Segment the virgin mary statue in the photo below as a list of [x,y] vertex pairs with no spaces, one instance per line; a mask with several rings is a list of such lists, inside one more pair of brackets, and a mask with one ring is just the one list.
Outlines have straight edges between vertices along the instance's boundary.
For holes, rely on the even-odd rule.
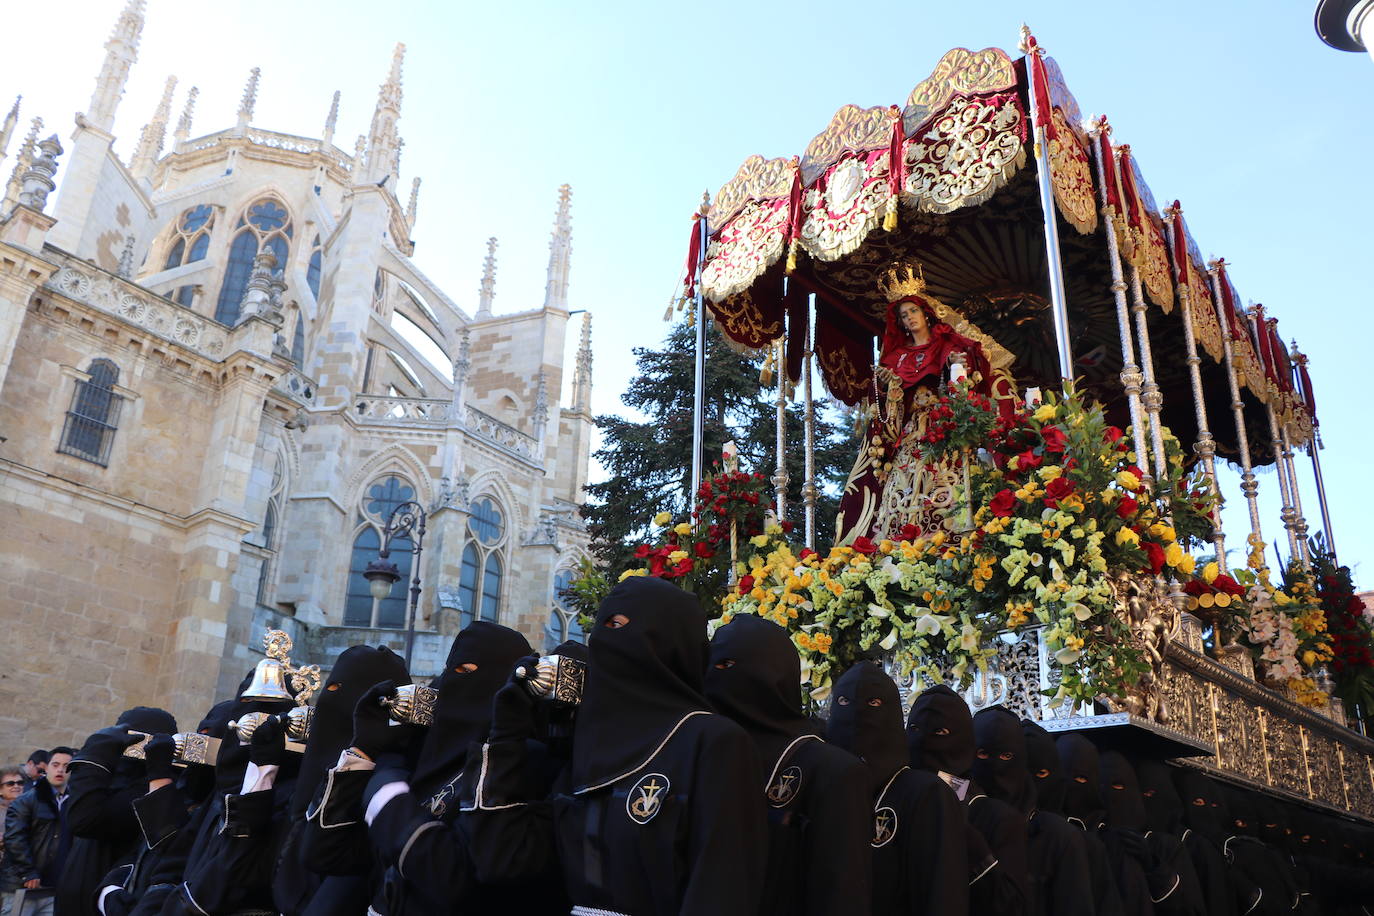
[[878,287],[888,301],[881,355],[874,372],[872,406],[865,439],[843,491],[836,526],[836,544],[850,544],[860,536],[874,539],[909,540],[947,528],[961,474],[951,463],[923,458],[919,441],[927,432],[930,410],[938,400],[941,383],[948,380],[952,364],[961,362],[976,391],[990,396],[993,376],[981,343],[958,333],[939,316],[949,310],[925,292],[925,283],[919,267],[900,266],[885,273]]

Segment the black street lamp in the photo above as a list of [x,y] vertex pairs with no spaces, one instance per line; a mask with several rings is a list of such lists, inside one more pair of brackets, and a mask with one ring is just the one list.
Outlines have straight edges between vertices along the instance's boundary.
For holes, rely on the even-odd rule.
[[399,569],[389,559],[392,539],[410,534],[412,543],[412,577],[409,590],[404,660],[409,671],[413,648],[416,616],[420,591],[420,561],[427,514],[417,502],[409,501],[395,507],[383,530],[378,559],[368,563],[363,575],[368,580],[370,595],[379,601],[388,597],[394,584],[400,579]]

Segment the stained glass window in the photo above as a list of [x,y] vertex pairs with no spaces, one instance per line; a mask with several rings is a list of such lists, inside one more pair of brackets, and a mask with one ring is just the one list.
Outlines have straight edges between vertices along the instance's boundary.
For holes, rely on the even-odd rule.
[[231,246],[215,314],[215,320],[230,327],[238,323],[241,303],[259,246],[258,237],[252,231],[241,231]]
[[118,377],[118,369],[112,361],[97,358],[87,369],[88,379],[77,381],[66,419],[58,451],[107,467],[123,397],[113,391]]
[[473,501],[469,523],[472,532],[483,544],[488,545],[496,543],[501,537],[503,530],[503,519],[501,513],[492,500],[488,498],[483,498]]

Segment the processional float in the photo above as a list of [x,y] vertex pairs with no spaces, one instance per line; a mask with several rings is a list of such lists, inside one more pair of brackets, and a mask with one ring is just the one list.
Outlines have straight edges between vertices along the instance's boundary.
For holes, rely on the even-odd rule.
[[[707,312],[734,344],[766,353],[802,392],[804,402],[806,546],[814,549],[816,484],[812,478],[813,362],[833,398],[855,407],[875,401],[876,342],[882,338],[887,303],[879,291],[882,274],[898,264],[919,264],[926,288],[958,335],[981,342],[1001,397],[1027,389],[1061,390],[1066,380],[1102,406],[1109,421],[1127,428],[1145,478],[1166,472],[1165,429],[1190,446],[1215,495],[1217,458],[1237,464],[1248,509],[1247,553],[1261,566],[1265,544],[1255,468],[1275,465],[1288,550],[1300,565],[1308,562],[1308,526],[1299,496],[1296,449],[1311,455],[1327,543],[1333,544],[1319,461],[1315,401],[1304,355],[1285,344],[1263,306],[1245,307],[1221,258],[1205,263],[1177,201],[1160,208],[1130,146],[1114,143],[1106,117],[1086,122],[1058,67],[1024,28],[1020,59],[997,49],[949,51],[900,106],[843,106],[799,156],[769,159],[751,155],[696,215],[686,271],[701,358]],[[1035,632],[1007,634],[965,695],[974,709],[999,702],[1054,729],[1114,728],[1122,741],[1147,741],[1222,777],[1374,819],[1374,743],[1348,726],[1338,700],[1319,713],[1258,682],[1249,651],[1218,645],[1203,649],[1204,621],[1183,609],[1199,607],[1178,589],[1144,578],[1120,599],[1119,613],[1138,637],[1156,642],[1152,669],[1125,702],[1054,706],[1046,645]],[[787,401],[780,383],[778,454],[773,484],[780,513],[787,483],[781,413]],[[701,484],[700,358],[693,491]],[[1223,564],[1228,543],[1217,511],[1209,540]]]

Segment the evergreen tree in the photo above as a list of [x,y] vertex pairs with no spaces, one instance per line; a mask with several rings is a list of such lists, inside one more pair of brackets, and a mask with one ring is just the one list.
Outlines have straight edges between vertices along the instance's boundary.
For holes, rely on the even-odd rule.
[[[684,321],[671,328],[661,349],[635,348],[638,370],[621,399],[625,405],[647,419],[638,421],[614,414],[596,418],[603,444],[595,454],[608,477],[587,487],[590,501],[582,510],[593,537],[592,548],[613,578],[632,563],[633,547],[648,536],[650,519],[663,510],[682,520],[690,510],[694,369],[694,328]],[[713,323],[708,326],[705,385],[704,476],[709,476],[727,440],[737,444],[741,470],[774,476],[777,380],[770,389],[759,385],[761,356],[747,356],[732,348]],[[847,411],[817,407],[814,460],[819,495],[816,508],[817,544],[831,543],[839,494],[858,448]],[[804,483],[803,406],[797,401],[787,406],[785,460],[788,473],[787,518],[796,526],[791,540],[802,543],[804,510],[801,493]]]

